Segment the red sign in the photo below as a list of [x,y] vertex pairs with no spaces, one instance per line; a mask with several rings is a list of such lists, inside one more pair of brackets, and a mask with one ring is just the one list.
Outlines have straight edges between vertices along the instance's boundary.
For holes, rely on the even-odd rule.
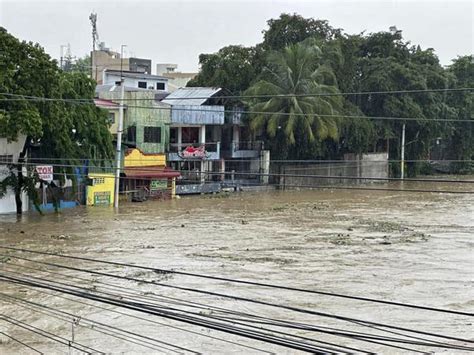
[[205,149],[204,145],[203,145],[199,147],[188,146],[180,153],[180,157],[186,159],[184,158],[193,159],[203,159],[207,157],[208,155],[207,151]]
[[40,179],[49,182],[53,180],[53,166],[49,165],[44,165],[46,166],[36,166],[36,172],[37,172]]

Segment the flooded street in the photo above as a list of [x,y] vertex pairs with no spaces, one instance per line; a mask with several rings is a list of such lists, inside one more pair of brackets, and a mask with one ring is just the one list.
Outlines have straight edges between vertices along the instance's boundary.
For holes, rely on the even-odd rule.
[[[119,212],[106,208],[80,208],[42,216],[30,214],[17,221],[15,216],[0,216],[1,245],[34,250],[252,281],[471,312],[474,308],[474,194],[403,193],[391,191],[337,190],[303,190],[294,191],[253,192],[187,197],[170,201],[154,201],[122,205]],[[164,295],[266,316],[331,327],[359,330],[354,324],[342,323],[334,319],[292,312],[282,309],[147,284],[142,284],[53,268],[8,256],[9,255],[157,281],[164,283],[241,296],[281,304],[474,340],[472,320],[466,317],[341,298],[195,278],[183,275],[154,273],[131,268],[17,252],[1,249],[2,271],[9,275],[25,274],[90,287],[96,282],[107,282],[144,295]],[[255,353],[262,350],[280,353],[296,353],[285,348],[156,317],[129,312],[164,324],[152,323],[72,301],[73,296],[55,297],[51,292],[2,282],[2,293],[47,305],[79,316],[150,336],[204,353]],[[1,298],[1,313],[68,339],[72,336],[70,322],[37,312]],[[108,337],[89,328],[77,326],[74,331],[75,341],[111,353],[160,353],[155,350]],[[10,334],[45,353],[67,353],[69,348],[2,321],[0,331]],[[299,330],[297,334],[385,353],[397,353],[403,351],[349,339]],[[28,348],[0,334],[0,354],[32,353]],[[439,189],[474,191],[472,184],[439,184],[431,184]],[[430,184],[410,183],[407,188],[431,188]],[[173,325],[200,333],[187,333],[164,325]],[[374,186],[399,188],[399,182]],[[225,339],[235,343],[225,343],[199,334]],[[103,306],[118,311],[119,307]]]

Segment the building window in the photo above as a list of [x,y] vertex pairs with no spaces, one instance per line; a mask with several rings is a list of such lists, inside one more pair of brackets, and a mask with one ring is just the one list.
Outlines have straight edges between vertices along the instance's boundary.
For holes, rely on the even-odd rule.
[[156,89],[159,90],[165,90],[165,83],[158,82],[157,84],[156,82]]
[[127,141],[130,142],[136,142],[136,126],[129,126],[127,129]]
[[161,127],[144,127],[144,142],[147,143],[161,143]]
[[111,112],[109,112],[109,115],[108,120],[109,124],[114,124],[115,122],[115,113]]
[[95,185],[104,184],[105,182],[105,178],[94,178],[93,181],[93,185]]
[[12,163],[13,161],[13,155],[0,155],[0,163]]
[[146,89],[147,87],[147,82],[141,81],[138,82],[138,87],[141,88]]

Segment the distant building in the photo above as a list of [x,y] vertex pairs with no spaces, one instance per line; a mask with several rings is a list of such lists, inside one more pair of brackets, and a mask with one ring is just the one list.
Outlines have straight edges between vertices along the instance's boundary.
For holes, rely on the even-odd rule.
[[178,65],[169,63],[158,63],[156,66],[156,74],[168,78],[168,91],[173,92],[180,88],[184,88],[190,80],[194,79],[198,73],[192,72],[184,73],[186,72],[181,72],[177,71]]
[[105,69],[102,73],[102,81],[103,85],[120,85],[121,80],[123,77],[124,84],[126,87],[144,89],[163,91],[168,91],[168,78],[161,76],[148,74],[129,71],[123,71],[117,70]]
[[92,64],[92,78],[99,84],[104,84],[102,74],[105,69],[116,70],[120,71],[120,70],[136,72],[148,74],[152,74],[152,61],[149,59],[137,58],[133,57],[127,58],[121,58],[120,53],[115,52],[107,49],[102,50],[98,50],[91,52]]

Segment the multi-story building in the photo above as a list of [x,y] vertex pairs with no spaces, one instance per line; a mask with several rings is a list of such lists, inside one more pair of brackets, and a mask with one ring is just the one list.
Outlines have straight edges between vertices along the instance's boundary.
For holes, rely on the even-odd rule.
[[91,52],[92,64],[92,78],[99,84],[104,84],[102,74],[105,69],[121,71],[119,70],[151,74],[152,72],[152,61],[148,59],[132,57],[128,58],[122,58],[120,53],[115,52],[108,49],[104,49],[102,50],[98,50]]
[[158,63],[156,66],[156,74],[168,78],[168,87],[167,91],[172,92],[180,88],[186,87],[187,83],[195,77],[199,73],[193,72],[181,72],[177,70],[178,66],[177,64],[165,63]]
[[[141,195],[154,196],[163,195],[163,191],[169,191],[174,185],[174,180],[180,173],[166,168],[166,156],[165,152],[169,141],[170,106],[154,99],[158,91],[124,86],[124,93],[125,105],[124,110],[122,149],[124,153],[122,157],[123,178],[121,182],[121,191],[125,194],[129,193],[136,197],[137,193]],[[119,105],[121,98],[121,87],[114,85],[102,85],[95,88],[98,98],[96,103],[109,110],[109,114],[115,116],[112,125],[117,125]]]
[[[244,170],[249,174],[236,176],[247,178],[256,178],[255,173],[261,172],[261,152],[263,148],[262,144],[250,139],[249,131],[245,129],[241,119],[241,110],[233,106],[226,107],[225,93],[222,88],[199,87],[187,87],[178,89],[166,97],[161,101],[171,106],[170,141],[167,158],[169,165],[184,172],[182,183],[177,188],[177,193],[193,193],[220,189],[221,183],[230,179],[235,181],[235,177],[226,166],[240,171]],[[254,171],[254,176],[250,173]]]
[[125,86],[130,88],[149,89],[149,90],[166,91],[168,90],[168,78],[161,76],[144,73],[128,71],[124,71],[108,69],[104,69],[102,73],[102,83],[105,85],[120,85],[120,82],[123,80]]

